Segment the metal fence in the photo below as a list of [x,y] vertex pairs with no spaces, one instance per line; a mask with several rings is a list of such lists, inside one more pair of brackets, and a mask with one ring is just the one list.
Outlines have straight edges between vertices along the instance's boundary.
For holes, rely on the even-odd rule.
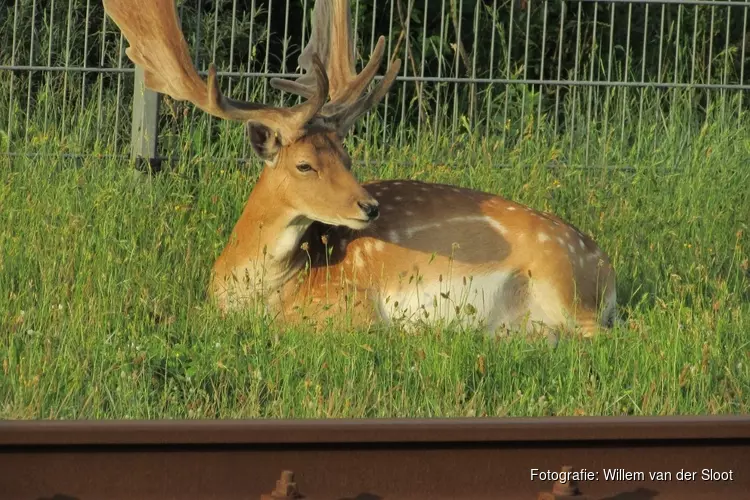
[[[742,117],[748,102],[750,60],[749,1],[671,0],[351,0],[359,64],[367,60],[379,35],[387,35],[387,59],[402,58],[402,71],[390,95],[359,127],[355,136],[370,144],[409,144],[426,141],[457,149],[469,135],[495,139],[507,149],[530,139],[560,141],[571,151],[585,144],[584,162],[611,136],[630,143],[639,140],[643,121],[660,114],[682,121],[684,109],[697,125],[718,110],[729,119]],[[0,101],[0,130],[5,129],[4,153],[37,152],[52,148],[56,154],[138,155],[148,158],[187,155],[248,157],[241,129],[217,122],[184,105],[143,90],[140,74],[123,53],[126,43],[99,3],[88,0],[16,0],[0,10]],[[204,76],[209,62],[216,61],[224,93],[249,100],[292,102],[267,84],[270,76],[294,77],[296,58],[309,32],[309,16],[313,0],[187,0],[178,3],[182,25],[197,67]]]

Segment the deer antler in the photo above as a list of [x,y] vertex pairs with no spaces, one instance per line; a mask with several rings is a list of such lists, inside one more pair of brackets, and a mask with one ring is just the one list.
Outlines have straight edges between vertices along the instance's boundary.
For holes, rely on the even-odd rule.
[[316,0],[312,15],[312,31],[308,43],[299,56],[298,63],[305,73],[295,81],[274,78],[269,82],[275,88],[308,98],[315,93],[315,54],[319,55],[326,66],[331,101],[324,105],[318,113],[335,123],[340,133],[344,133],[351,127],[358,117],[365,113],[382,99],[391,87],[400,68],[401,60],[397,59],[393,61],[383,80],[368,94],[362,97],[362,93],[374,78],[383,58],[385,41],[383,35],[379,38],[368,63],[359,74],[355,74],[355,62],[349,0]]
[[308,54],[308,71],[312,74],[308,80],[309,90],[305,96],[307,100],[299,105],[288,108],[279,108],[264,104],[240,101],[225,97],[218,88],[215,65],[211,63],[208,73],[208,83],[204,82],[197,73],[189,55],[188,47],[178,21],[174,0],[103,0],[105,11],[119,27],[130,45],[126,51],[127,56],[136,64],[144,68],[146,87],[178,100],[187,100],[206,112],[219,118],[259,123],[280,134],[282,143],[294,142],[304,132],[305,126],[322,108],[326,100],[329,88],[328,79],[322,62],[315,53]]

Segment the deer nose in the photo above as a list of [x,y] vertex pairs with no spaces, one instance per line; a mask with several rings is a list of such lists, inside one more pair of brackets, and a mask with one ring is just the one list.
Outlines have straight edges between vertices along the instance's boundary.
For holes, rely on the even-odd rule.
[[379,215],[379,207],[377,202],[359,202],[357,203],[369,220],[375,220]]

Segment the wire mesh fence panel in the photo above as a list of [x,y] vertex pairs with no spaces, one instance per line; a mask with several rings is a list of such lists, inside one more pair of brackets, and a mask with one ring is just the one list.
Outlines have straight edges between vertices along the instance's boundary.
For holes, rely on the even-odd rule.
[[[717,117],[729,124],[747,112],[750,61],[748,19],[749,1],[677,0],[643,1],[625,0],[351,0],[358,66],[366,63],[380,34],[388,38],[380,76],[396,57],[403,63],[396,84],[379,106],[361,120],[348,142],[365,160],[381,161],[391,149],[428,151],[436,162],[488,152],[501,162],[539,142],[554,145],[552,161],[572,165],[627,163],[659,149],[665,127],[683,126],[685,133],[663,136],[689,147],[690,135]],[[133,141],[131,123],[135,89],[133,66],[124,53],[127,43],[99,3],[88,0],[16,0],[0,7],[0,149],[7,154],[128,155]],[[233,98],[290,105],[300,98],[276,91],[269,83],[270,77],[296,75],[297,57],[309,34],[313,0],[178,0],[178,14],[197,69],[204,76],[210,62],[217,63],[222,91]],[[177,158],[249,158],[243,127],[209,117],[188,103],[160,96],[160,106],[152,110],[157,121],[157,156]]]

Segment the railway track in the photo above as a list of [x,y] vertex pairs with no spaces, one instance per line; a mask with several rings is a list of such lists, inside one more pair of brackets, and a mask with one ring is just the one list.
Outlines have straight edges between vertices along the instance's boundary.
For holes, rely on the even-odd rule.
[[[267,500],[302,498],[313,500],[439,500],[548,500],[568,498],[582,500],[701,500],[750,498],[750,417],[664,418],[580,418],[538,419],[332,420],[318,421],[7,421],[0,423],[0,500],[168,500],[172,499]],[[562,473],[572,479],[563,484],[554,480]]]

